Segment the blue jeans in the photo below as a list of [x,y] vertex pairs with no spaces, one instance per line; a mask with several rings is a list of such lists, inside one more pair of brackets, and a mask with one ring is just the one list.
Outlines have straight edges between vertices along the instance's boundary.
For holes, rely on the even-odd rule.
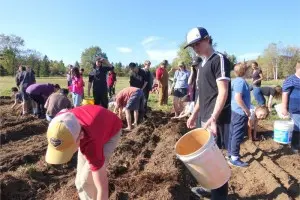
[[262,106],[266,104],[266,101],[264,96],[261,91],[261,88],[259,87],[253,87],[253,93],[254,97],[257,102],[259,106]]
[[300,113],[293,113],[295,114],[291,114],[291,118],[293,119],[294,123],[294,128],[292,137],[291,142],[291,146],[296,149],[299,149],[300,147],[299,141],[300,139],[299,134],[300,136]]
[[241,115],[232,111],[231,116],[231,121],[229,137],[228,144],[228,155],[232,156],[236,156],[239,157],[240,153],[240,145],[242,142],[244,138],[244,136],[247,131],[247,127],[248,117],[246,116]]
[[82,97],[83,96],[76,93],[72,93],[72,98],[74,107],[77,107],[81,105]]

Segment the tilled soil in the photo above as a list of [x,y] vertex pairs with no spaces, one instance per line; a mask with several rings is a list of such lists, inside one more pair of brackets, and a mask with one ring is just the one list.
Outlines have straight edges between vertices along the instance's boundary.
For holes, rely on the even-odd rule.
[[[175,142],[187,131],[184,121],[178,121],[170,120],[170,115],[162,112],[152,111],[148,119],[131,132],[123,132],[119,144],[110,160],[108,169],[109,175],[110,200],[143,199],[174,199],[181,200],[198,199],[190,193],[190,188],[197,185],[190,173],[176,157],[174,151]],[[9,103],[0,105],[0,112],[1,122],[0,126],[1,134],[0,167],[1,173],[0,177],[1,183],[1,199],[29,199],[74,200],[78,198],[74,183],[76,171],[76,154],[71,162],[65,165],[52,166],[45,163],[44,158],[47,144],[46,137],[47,122],[27,116],[21,118],[18,113],[11,112]],[[300,161],[300,155],[292,155],[288,146],[275,143],[271,137],[272,125],[262,121],[260,131],[263,136],[263,141],[253,143],[249,141],[244,142],[241,148],[242,159],[250,163],[249,168],[232,168],[232,174],[229,191],[229,199],[281,199],[299,199]]]

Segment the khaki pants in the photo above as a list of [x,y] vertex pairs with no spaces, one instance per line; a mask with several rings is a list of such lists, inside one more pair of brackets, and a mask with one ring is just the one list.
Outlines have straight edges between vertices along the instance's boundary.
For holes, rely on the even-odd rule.
[[159,91],[159,105],[167,105],[168,101],[168,86],[160,86]]
[[[97,190],[94,184],[94,182],[92,176],[92,172],[91,172],[89,164],[85,157],[81,152],[79,148],[78,153],[77,173],[76,175],[75,184],[78,191],[79,196],[80,200],[95,200],[97,196]],[[109,159],[117,145],[121,135],[121,130],[104,145],[104,149],[105,163],[103,167],[106,167],[108,163]]]

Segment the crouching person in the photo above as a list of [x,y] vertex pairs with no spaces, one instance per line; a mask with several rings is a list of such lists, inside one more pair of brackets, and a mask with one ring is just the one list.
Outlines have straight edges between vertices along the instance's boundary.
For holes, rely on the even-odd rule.
[[54,85],[49,83],[47,84],[33,84],[29,86],[26,90],[26,92],[35,103],[36,104],[36,108],[34,108],[35,111],[33,112],[37,112],[38,117],[41,118],[45,118],[45,111],[44,106],[46,101],[51,94],[60,90],[60,86],[57,84]]
[[122,111],[125,106],[125,113],[128,126],[125,130],[131,130],[132,128],[132,123],[131,111],[135,112],[134,113],[134,121],[133,126],[136,126],[138,123],[139,115],[139,111],[143,112],[144,104],[144,95],[142,90],[138,88],[134,87],[129,87],[122,90],[117,94],[116,99],[116,103],[115,112],[119,111],[118,112],[120,119],[122,118]]
[[46,119],[49,121],[51,121],[57,113],[64,109],[68,109],[72,108],[72,105],[70,101],[67,96],[69,91],[66,89],[60,89],[60,92],[58,93],[54,93],[49,96],[45,104],[46,114]]
[[100,106],[94,105],[86,105],[58,113],[56,117],[53,118],[49,125],[47,133],[48,146],[46,154],[46,162],[50,164],[62,164],[70,161],[74,153],[78,150],[77,173],[75,183],[81,200],[108,200],[109,193],[108,184],[108,180],[106,168],[110,157],[116,147],[121,134],[122,122],[114,113]]
[[253,141],[257,141],[261,140],[257,137],[257,131],[258,121],[261,120],[265,119],[268,117],[269,113],[269,109],[265,106],[261,106],[255,107],[251,105],[250,107],[250,111],[251,115],[249,118],[248,125],[248,139],[252,140]]
[[11,91],[12,93],[12,98],[14,99],[14,103],[11,108],[14,109],[19,110],[17,109],[21,109],[23,104],[23,100],[21,92],[19,92],[17,87],[12,87]]

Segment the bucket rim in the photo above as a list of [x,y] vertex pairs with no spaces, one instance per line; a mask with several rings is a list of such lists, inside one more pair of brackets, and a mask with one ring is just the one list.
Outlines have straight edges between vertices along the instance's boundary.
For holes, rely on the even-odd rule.
[[[214,143],[210,144],[209,140],[210,141],[211,140],[213,136],[212,135],[210,131],[206,129],[202,128],[198,128],[194,129],[190,131],[185,134],[176,142],[175,147],[175,152],[177,156],[178,157],[187,158],[202,152],[206,150],[205,149],[204,147],[208,147],[210,145],[214,145],[212,144]],[[191,133],[197,130],[204,130],[208,132],[209,136],[207,143],[195,151],[189,154],[183,155],[177,153],[176,148],[176,147],[181,140],[186,136],[190,134],[193,134]]]

